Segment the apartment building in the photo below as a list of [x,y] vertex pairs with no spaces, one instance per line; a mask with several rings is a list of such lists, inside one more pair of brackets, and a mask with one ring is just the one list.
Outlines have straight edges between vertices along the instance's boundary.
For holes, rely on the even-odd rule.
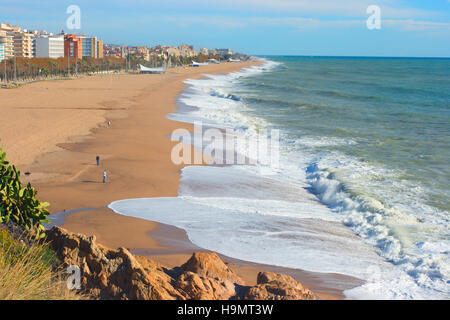
[[180,56],[180,52],[177,48],[171,47],[166,47],[165,49],[164,47],[164,52],[167,56],[168,57],[178,57]]
[[83,55],[82,44],[82,40],[74,34],[65,34],[64,37],[64,56],[66,57],[70,57],[78,59],[82,59]]
[[80,35],[79,38],[81,39],[82,45],[82,57],[86,57],[97,58],[98,54],[97,53],[97,38],[83,35]]
[[0,43],[3,44],[4,48],[4,52],[6,60],[7,59],[12,58],[14,55],[14,45],[13,34],[12,34],[9,32],[2,30],[0,30]]
[[193,46],[183,45],[177,46],[181,56],[188,57],[193,57],[195,55],[193,49],[194,49]]
[[98,40],[97,43],[97,58],[101,59],[102,58],[104,57],[104,47],[103,40]]
[[136,55],[137,53],[137,55],[142,57],[145,61],[150,61],[150,51],[148,47],[144,46],[138,46],[137,49]]
[[217,55],[222,56],[229,55],[233,55],[233,51],[229,49],[216,49],[216,51]]
[[64,41],[64,35],[53,36],[49,35],[45,36],[40,36],[35,38],[36,48],[36,58],[51,58],[55,59],[59,58],[64,57],[65,50]]
[[0,43],[4,44],[4,48],[5,56],[6,59],[12,58],[14,55],[14,33],[20,31],[20,27],[13,27],[10,25],[2,23],[0,23]]
[[5,58],[5,48],[4,44],[0,43],[0,62],[4,60]]
[[207,48],[201,48],[200,53],[203,55],[208,56],[209,54],[209,52]]
[[29,58],[33,58],[34,56],[33,44],[34,38],[34,34],[30,33],[26,31],[19,31],[14,33],[13,39],[14,47],[14,55],[17,57]]
[[104,56],[121,58],[122,56],[122,47],[117,45],[106,44],[105,46],[104,44]]

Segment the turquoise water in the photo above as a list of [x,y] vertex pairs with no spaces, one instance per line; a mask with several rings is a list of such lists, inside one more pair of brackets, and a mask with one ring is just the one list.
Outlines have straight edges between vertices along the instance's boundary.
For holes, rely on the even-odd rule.
[[[275,126],[283,129],[294,139],[310,138],[308,147],[309,152],[319,155],[330,152],[337,152],[389,172],[389,176],[395,181],[420,190],[420,196],[426,204],[438,211],[449,211],[450,204],[450,60],[428,59],[392,59],[279,57],[270,60],[284,63],[272,71],[244,80],[244,87],[249,91],[241,93],[254,114],[267,120]],[[381,201],[395,206],[391,192],[403,192],[392,185],[385,185],[385,190],[378,190],[383,184],[393,182],[386,177],[375,175],[366,178],[373,179],[375,191],[363,181],[349,179],[347,186],[353,193],[361,192],[376,197]],[[326,144],[326,140],[347,142]]]
[[[299,169],[305,169],[306,179],[311,186],[310,191],[334,211],[343,215],[343,223],[375,247],[379,254],[395,265],[399,265],[422,286],[433,286],[449,298],[450,203],[450,59],[329,58],[321,57],[271,57],[270,60],[281,64],[267,72],[243,79],[237,93],[248,107],[246,112],[268,123],[270,127],[282,130],[284,151],[290,161],[298,161]],[[439,284],[433,283],[433,279],[441,279]]]

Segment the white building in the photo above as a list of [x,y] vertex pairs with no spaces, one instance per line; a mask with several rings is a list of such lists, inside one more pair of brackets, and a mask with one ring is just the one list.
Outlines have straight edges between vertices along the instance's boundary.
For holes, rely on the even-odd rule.
[[36,38],[36,58],[51,58],[56,59],[64,56],[64,36],[44,36]]
[[202,55],[208,56],[209,54],[209,52],[207,48],[202,48],[200,51]]

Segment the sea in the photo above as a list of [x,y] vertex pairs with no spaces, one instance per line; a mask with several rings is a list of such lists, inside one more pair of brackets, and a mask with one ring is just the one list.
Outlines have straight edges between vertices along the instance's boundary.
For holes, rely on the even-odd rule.
[[[276,134],[279,144],[271,147],[279,155],[276,163],[259,158],[252,163],[204,166],[194,165],[184,167],[178,197],[122,200],[111,203],[110,208],[121,214],[157,221],[185,229],[191,241],[197,245],[237,259],[316,272],[345,274],[364,280],[364,284],[343,292],[348,299],[450,299],[450,59],[325,57],[269,56],[259,58],[263,64],[229,74],[207,75],[202,79],[186,80],[187,87],[178,100],[179,110],[168,117],[176,121],[196,123],[232,132],[236,139],[256,139],[261,133]],[[250,147],[235,150],[248,158],[252,157]]]

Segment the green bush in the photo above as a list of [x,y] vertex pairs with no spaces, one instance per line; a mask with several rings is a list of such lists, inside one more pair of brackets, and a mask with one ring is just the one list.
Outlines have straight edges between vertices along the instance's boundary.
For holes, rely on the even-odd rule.
[[36,237],[40,238],[44,237],[44,227],[41,223],[48,223],[47,216],[49,213],[46,208],[49,204],[41,201],[35,197],[37,192],[29,182],[25,188],[20,179],[20,173],[14,165],[10,165],[6,158],[6,154],[0,146],[0,223],[7,223],[11,221],[23,227],[33,233]]

